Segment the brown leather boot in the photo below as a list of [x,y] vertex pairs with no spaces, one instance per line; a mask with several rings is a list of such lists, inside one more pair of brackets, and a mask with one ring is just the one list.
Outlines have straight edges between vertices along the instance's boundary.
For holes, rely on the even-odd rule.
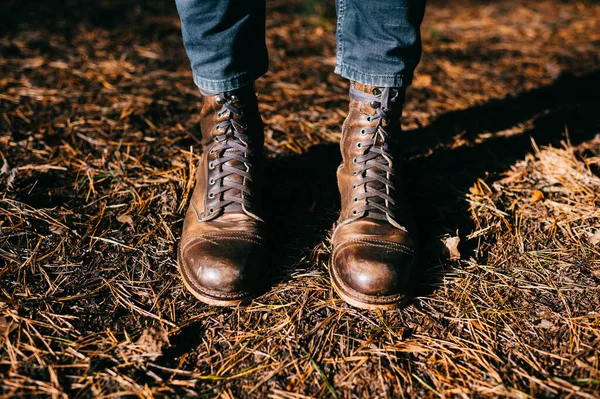
[[196,174],[196,184],[184,222],[178,253],[178,265],[185,284],[192,294],[205,303],[222,306],[236,305],[252,297],[260,288],[265,279],[266,268],[265,253],[265,224],[259,215],[262,166],[263,128],[253,87],[226,93],[204,93],[200,126],[202,135],[203,153]]
[[404,198],[399,184],[398,167],[394,162],[393,155],[401,131],[400,122],[404,93],[403,89],[370,87],[353,81],[351,87],[349,113],[342,128],[341,150],[343,161],[337,171],[338,184],[341,197],[341,214],[333,229],[332,238],[333,249],[329,268],[333,286],[340,296],[351,305],[361,308],[373,309],[397,307],[409,294],[410,274],[416,261],[416,236],[412,230],[412,219],[405,202],[398,202]]

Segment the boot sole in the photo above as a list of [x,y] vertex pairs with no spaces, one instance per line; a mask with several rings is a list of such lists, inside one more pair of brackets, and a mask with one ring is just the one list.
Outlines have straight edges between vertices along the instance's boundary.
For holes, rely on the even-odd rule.
[[178,251],[177,262],[179,274],[183,281],[185,286],[190,293],[199,300],[204,303],[209,305],[223,307],[233,307],[251,302],[255,295],[250,295],[238,298],[229,299],[212,296],[200,291],[191,284],[186,276],[186,274],[181,266],[179,250]]
[[383,297],[372,296],[373,301],[366,301],[358,299],[360,297],[365,297],[366,295],[360,293],[348,287],[343,283],[339,282],[333,270],[333,266],[331,257],[328,263],[328,269],[334,291],[347,303],[352,306],[357,308],[369,310],[385,310],[396,309],[400,307],[408,301],[409,297],[408,294],[392,301],[386,302]]

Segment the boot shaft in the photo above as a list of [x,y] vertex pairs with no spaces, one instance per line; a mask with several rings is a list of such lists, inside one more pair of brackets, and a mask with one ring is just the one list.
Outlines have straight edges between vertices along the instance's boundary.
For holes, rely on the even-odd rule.
[[[396,154],[401,132],[400,120],[404,98],[404,88],[381,88],[353,82],[350,91],[351,96],[348,115],[343,125],[340,146],[343,161],[337,173],[342,205],[340,220],[353,219],[375,215],[378,219],[386,215],[386,209],[393,209],[393,191],[396,184],[394,153]],[[375,191],[381,192],[383,195],[369,195]]]
[[258,109],[257,99],[252,85],[241,89],[225,93],[203,93],[200,125],[203,148],[203,154],[196,173],[196,187],[192,199],[192,203],[198,211],[200,220],[213,220],[228,212],[244,213],[253,218],[258,218],[262,187],[262,156],[264,137],[264,129]]
[[[214,128],[220,123],[224,122],[230,118],[244,123],[248,126],[246,132],[251,135],[253,146],[258,149],[262,149],[264,130],[262,120],[258,108],[258,103],[256,94],[252,85],[249,85],[233,91],[222,93],[214,93],[202,91],[202,103],[200,113],[200,128],[202,137],[201,141],[204,147],[208,146],[215,137],[223,133]],[[228,105],[232,106],[241,112],[239,114],[231,113],[228,109]]]

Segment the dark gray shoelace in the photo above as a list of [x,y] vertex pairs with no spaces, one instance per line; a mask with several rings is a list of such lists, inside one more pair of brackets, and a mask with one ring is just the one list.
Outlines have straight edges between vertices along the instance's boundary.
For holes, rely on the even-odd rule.
[[356,143],[363,151],[363,155],[354,158],[353,162],[359,165],[355,173],[361,176],[355,183],[355,187],[363,186],[364,190],[359,193],[354,200],[358,201],[366,199],[365,204],[356,207],[353,213],[357,214],[364,211],[366,216],[375,219],[384,220],[395,219],[393,209],[396,203],[391,196],[394,186],[392,182],[394,174],[392,166],[393,158],[388,148],[387,139],[389,135],[382,126],[382,122],[390,123],[388,112],[390,102],[394,102],[398,96],[398,91],[387,88],[378,88],[376,93],[371,94],[358,90],[351,86],[350,91],[350,97],[356,100],[373,104],[376,108],[376,114],[367,118],[368,121],[379,121],[375,127],[362,129],[361,134],[371,136],[369,140]]
[[254,154],[248,145],[250,137],[242,132],[248,127],[245,123],[233,118],[242,115],[241,111],[231,103],[230,98],[225,94],[217,94],[225,101],[218,113],[219,117],[228,113],[227,119],[217,124],[216,129],[221,133],[214,138],[216,143],[210,152],[218,154],[217,158],[209,163],[210,170],[217,168],[218,172],[208,183],[214,186],[209,193],[210,198],[219,197],[218,202],[209,210],[210,214],[217,213],[228,205],[236,203],[241,205],[245,209],[251,209],[251,194],[248,185],[252,179],[249,171],[252,167],[249,159]]

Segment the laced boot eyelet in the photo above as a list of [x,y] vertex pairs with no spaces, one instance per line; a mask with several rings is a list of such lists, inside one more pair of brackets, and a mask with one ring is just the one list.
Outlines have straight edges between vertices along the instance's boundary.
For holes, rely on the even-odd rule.
[[357,159],[355,156],[352,161],[355,165],[357,163]]
[[366,136],[366,129],[361,129],[360,132],[360,134],[364,136],[365,134]]
[[224,104],[225,100],[223,97],[219,96],[216,99],[217,104],[221,104],[220,105]]
[[208,165],[209,169],[210,170],[214,170],[214,164],[211,160],[211,163],[210,161]]
[[209,179],[209,184],[212,185],[216,184],[215,183],[215,180],[212,178]]
[[229,98],[231,102],[232,101],[236,101],[238,99],[237,95],[233,94],[231,94]]
[[358,197],[355,197],[354,200],[354,202],[358,202]]
[[381,90],[378,88],[373,88],[372,93],[374,95],[379,95],[381,94]]
[[359,148],[361,148],[361,142],[357,142],[357,143],[356,147]]
[[208,196],[208,198],[213,199],[215,196],[213,192],[210,192]]
[[357,215],[357,210],[353,210],[352,213],[353,215]]
[[371,116],[367,116],[366,120],[368,121],[366,122],[371,122],[372,121],[372,117]]
[[379,108],[381,104],[379,102],[375,101],[371,101],[370,104],[371,108],[375,109]]
[[[356,184],[352,186],[354,188],[352,189],[357,189],[357,185]],[[355,172],[354,174],[356,174]]]
[[214,213],[214,209],[212,208],[209,209],[209,214],[213,214]]

